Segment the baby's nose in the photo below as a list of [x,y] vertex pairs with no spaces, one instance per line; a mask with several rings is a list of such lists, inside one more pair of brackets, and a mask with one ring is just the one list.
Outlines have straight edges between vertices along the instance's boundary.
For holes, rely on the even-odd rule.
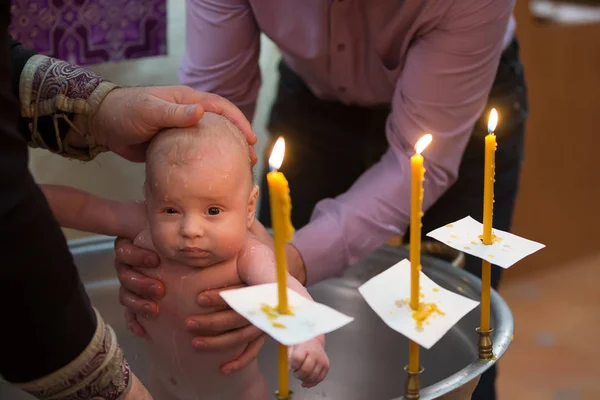
[[181,226],[181,234],[186,237],[192,238],[197,237],[202,237],[204,234],[204,228],[202,222],[200,218],[185,218]]

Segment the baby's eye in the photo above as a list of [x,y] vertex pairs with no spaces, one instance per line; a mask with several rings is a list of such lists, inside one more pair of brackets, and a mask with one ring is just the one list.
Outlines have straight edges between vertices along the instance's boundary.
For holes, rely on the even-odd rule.
[[173,208],[165,208],[164,211],[166,214],[176,214],[177,212],[178,211]]
[[213,216],[220,214],[221,210],[219,208],[215,207],[211,207],[207,209],[207,214]]

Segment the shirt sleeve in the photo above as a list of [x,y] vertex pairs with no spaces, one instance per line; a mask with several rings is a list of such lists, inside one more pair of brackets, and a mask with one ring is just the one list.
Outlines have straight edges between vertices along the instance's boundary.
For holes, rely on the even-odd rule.
[[341,273],[348,266],[369,254],[384,243],[392,235],[403,235],[410,221],[410,158],[414,153],[414,145],[426,133],[433,134],[433,140],[424,153],[426,173],[424,184],[423,211],[427,210],[456,180],[461,159],[475,123],[483,111],[497,68],[502,50],[503,39],[514,4],[513,0],[497,1],[455,1],[434,29],[416,38],[408,51],[403,69],[397,81],[390,114],[386,126],[389,149],[379,162],[366,171],[347,192],[333,199],[325,199],[317,204],[309,224],[298,231],[292,243],[299,249],[307,269],[307,283],[311,284]]
[[260,31],[257,26],[251,7],[246,0],[228,0],[224,1],[208,0],[186,0],[186,38],[185,51],[180,71],[180,82],[197,90],[215,93],[233,102],[245,115],[248,120],[252,122],[261,81],[259,65],[260,41]]

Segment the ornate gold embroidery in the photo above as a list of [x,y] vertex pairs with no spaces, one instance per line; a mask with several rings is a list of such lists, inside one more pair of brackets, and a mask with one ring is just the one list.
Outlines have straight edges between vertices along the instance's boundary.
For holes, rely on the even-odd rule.
[[73,361],[58,371],[31,382],[18,384],[16,386],[42,400],[120,400],[124,399],[129,390],[131,382],[130,368],[124,357],[122,349],[118,346],[115,333],[109,325],[105,323],[96,309],[97,326],[94,336],[85,350]]

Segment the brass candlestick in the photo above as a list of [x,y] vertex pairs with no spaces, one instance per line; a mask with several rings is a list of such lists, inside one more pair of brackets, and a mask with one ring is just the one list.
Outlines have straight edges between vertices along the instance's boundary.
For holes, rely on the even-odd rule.
[[420,384],[419,375],[425,370],[422,366],[418,372],[410,372],[408,366],[405,366],[404,370],[407,372],[407,379],[405,384],[405,388],[404,399],[409,400],[416,400],[420,398]]
[[491,337],[491,333],[493,332],[493,327],[487,331],[482,331],[480,327],[475,329],[479,335],[478,345],[479,355],[480,360],[491,360],[495,358],[493,352],[493,345]]
[[293,393],[290,389],[288,396],[284,397],[280,395],[278,390],[274,392],[275,399],[278,400],[291,400],[293,395]]

